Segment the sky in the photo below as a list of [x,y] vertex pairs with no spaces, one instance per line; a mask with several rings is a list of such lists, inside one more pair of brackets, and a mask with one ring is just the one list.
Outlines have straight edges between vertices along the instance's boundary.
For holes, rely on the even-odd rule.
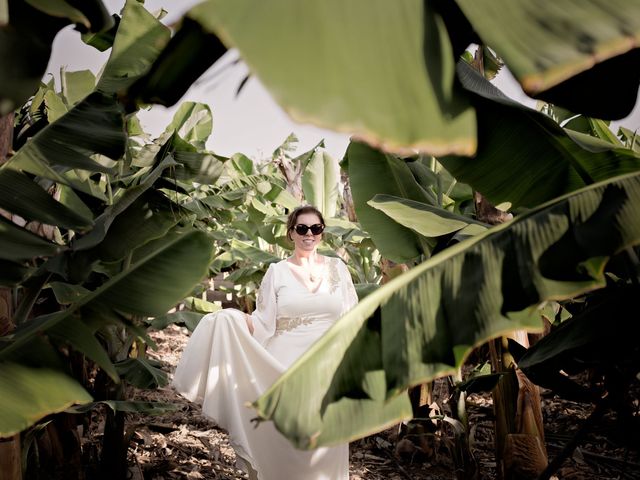
[[[254,159],[270,158],[272,152],[293,132],[299,139],[298,152],[301,153],[311,148],[324,138],[327,151],[336,159],[341,159],[349,141],[348,135],[338,133],[313,126],[296,123],[276,104],[259,80],[252,75],[239,95],[235,95],[238,86],[248,72],[246,65],[241,62],[228,68],[223,68],[239,56],[236,50],[230,50],[199,79],[184,96],[181,101],[193,101],[206,103],[211,107],[213,119],[213,132],[207,143],[207,148],[215,153],[228,156],[239,151]],[[102,53],[82,43],[77,33],[69,26],[56,37],[46,75],[53,75],[59,88],[59,70],[62,65],[68,71],[89,69],[97,74],[108,57],[108,52]],[[171,120],[177,105],[170,108],[155,106],[138,114],[145,131],[157,136]],[[145,7],[152,12],[163,8],[169,13],[161,20],[168,25],[174,23],[192,6],[200,0],[145,0]],[[507,70],[503,69],[494,80],[494,84],[510,97],[533,108],[536,102],[525,95],[519,85]],[[621,124],[632,130],[640,129],[640,92],[634,110],[626,119],[611,123],[614,133]],[[102,0],[106,7],[113,13],[120,12],[125,0]]]

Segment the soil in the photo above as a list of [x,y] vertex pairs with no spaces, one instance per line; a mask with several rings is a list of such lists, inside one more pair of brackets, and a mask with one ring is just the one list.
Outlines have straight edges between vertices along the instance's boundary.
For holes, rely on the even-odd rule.
[[[235,454],[229,444],[226,432],[200,413],[199,407],[182,398],[171,387],[167,386],[154,391],[135,391],[133,397],[138,400],[148,400],[175,403],[179,410],[157,416],[132,415],[127,419],[129,431],[133,432],[129,451],[132,479],[137,480],[195,479],[246,479],[246,475],[235,466]],[[350,444],[350,480],[455,479],[451,450],[453,443],[453,429],[439,424],[436,429],[422,424],[422,435],[412,436],[407,427],[401,425]],[[628,447],[617,434],[617,425],[614,414],[609,413],[581,442],[552,478],[572,480],[640,479],[640,456],[638,450]],[[557,456],[593,410],[593,406],[564,400],[543,391],[543,409],[546,447],[550,460]],[[491,396],[473,394],[468,399],[471,450],[479,468],[479,479],[495,479],[496,475],[493,435],[493,409]],[[149,356],[161,361],[165,370],[171,375],[188,339],[187,328],[172,325],[151,335],[158,345],[158,351],[149,351]],[[634,406],[636,418],[640,415],[639,395],[640,389],[637,381],[634,387]],[[444,383],[435,383],[435,399],[444,389]]]

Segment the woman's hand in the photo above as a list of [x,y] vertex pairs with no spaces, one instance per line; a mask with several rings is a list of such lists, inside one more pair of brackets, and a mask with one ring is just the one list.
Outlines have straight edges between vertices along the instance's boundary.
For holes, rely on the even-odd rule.
[[252,318],[249,314],[245,313],[245,318],[250,334],[253,335],[254,329]]

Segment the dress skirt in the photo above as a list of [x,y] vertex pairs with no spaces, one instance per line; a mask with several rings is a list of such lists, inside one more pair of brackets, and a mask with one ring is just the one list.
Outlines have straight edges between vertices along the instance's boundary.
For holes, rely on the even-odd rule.
[[[239,458],[239,467],[249,473],[250,477],[265,480],[348,480],[348,445],[305,451],[297,449],[277,431],[271,422],[262,422],[257,427],[250,420],[256,417],[256,412],[249,405],[273,384],[286,369],[288,361],[270,353],[268,342],[264,347],[249,333],[243,313],[234,309],[227,309],[204,316],[194,331],[176,370],[172,384],[178,392],[191,401],[201,404],[203,413],[229,432],[230,441]],[[317,324],[308,326],[316,331],[307,331],[305,338],[322,336]],[[296,329],[296,335],[304,334],[305,326]],[[273,340],[277,344],[284,340],[276,336]]]

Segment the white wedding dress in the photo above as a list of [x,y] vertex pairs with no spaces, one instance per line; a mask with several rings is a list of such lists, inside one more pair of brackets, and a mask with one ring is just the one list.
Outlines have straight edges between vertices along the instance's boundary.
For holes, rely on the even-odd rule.
[[286,260],[270,265],[261,284],[252,318],[255,330],[251,337],[243,313],[234,309],[226,309],[204,316],[193,333],[176,370],[172,383],[176,390],[189,400],[202,404],[202,411],[229,432],[230,440],[239,458],[239,466],[249,473],[250,478],[265,480],[348,480],[348,445],[305,451],[295,449],[275,428],[271,422],[264,422],[255,427],[251,420],[257,413],[246,404],[254,401],[303,353],[339,318],[357,303],[357,296],[346,266],[337,258],[325,257],[321,283],[313,293],[297,278]]

